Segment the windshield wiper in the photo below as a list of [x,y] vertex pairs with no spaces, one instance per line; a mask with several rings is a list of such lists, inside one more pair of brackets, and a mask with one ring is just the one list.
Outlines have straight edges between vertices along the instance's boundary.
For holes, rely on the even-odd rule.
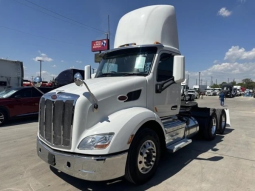
[[116,76],[120,74],[113,72],[109,73],[103,73],[96,77],[110,76]]
[[122,73],[123,76],[130,76],[134,75],[139,76],[143,76],[147,74],[145,73]]

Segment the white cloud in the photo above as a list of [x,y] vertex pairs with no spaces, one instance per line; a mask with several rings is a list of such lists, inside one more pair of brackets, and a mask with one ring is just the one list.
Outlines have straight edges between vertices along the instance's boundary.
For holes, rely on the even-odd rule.
[[38,56],[32,59],[35,61],[37,61],[41,60],[45,62],[49,62],[53,61],[53,59],[49,57],[44,53],[41,53],[41,51],[38,51],[40,55],[41,56]]
[[230,60],[228,61],[235,62],[237,60],[255,60],[255,48],[251,49],[253,50],[247,51],[243,48],[239,48],[239,46],[232,46],[225,55],[224,60]]
[[83,62],[78,60],[77,59],[76,63],[80,63],[81,64]]
[[238,0],[238,2],[243,3],[247,2],[245,1],[247,0]]
[[73,69],[74,67],[75,66],[71,66],[70,69]]
[[57,65],[53,65],[51,66],[55,68],[56,66]]
[[65,60],[61,60],[62,64],[64,61]]
[[224,7],[220,9],[217,14],[223,17],[227,17],[231,15],[232,13],[232,12],[228,10]]
[[[250,51],[245,51],[245,49],[243,48],[239,48],[239,46],[232,46],[225,55],[225,62],[221,62],[218,60],[213,62],[214,64],[206,70],[200,71],[200,79],[202,79],[202,84],[205,85],[205,84],[210,85],[211,81],[211,75],[213,79],[213,83],[216,83],[216,79],[218,84],[219,84],[223,82],[230,82],[234,80],[238,83],[240,83],[243,79],[247,78],[251,78],[254,82],[255,80],[255,48],[254,48]],[[197,83],[198,85],[199,76],[199,72],[191,72],[187,71],[185,72],[186,76],[189,75],[190,83],[191,87]],[[240,60],[244,60],[241,63]]]
[[[41,74],[41,78],[42,76],[43,81],[49,81],[56,77],[58,75],[52,74],[46,71],[42,71]],[[36,72],[36,75],[34,76],[40,76],[40,72]]]

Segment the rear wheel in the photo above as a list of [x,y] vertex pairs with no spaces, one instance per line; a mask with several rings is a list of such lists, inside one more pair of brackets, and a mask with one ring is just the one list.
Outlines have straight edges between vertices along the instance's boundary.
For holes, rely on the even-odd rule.
[[213,140],[215,138],[216,134],[216,130],[218,129],[217,126],[217,116],[215,112],[213,112],[207,121],[204,127],[203,132],[204,138],[207,140]]
[[146,182],[155,174],[158,164],[160,156],[160,147],[159,138],[157,134],[153,131],[150,129],[147,128],[140,130],[136,135],[134,139],[131,144],[128,155],[126,167],[125,178],[129,181],[135,184],[141,184]]
[[218,133],[220,134],[224,134],[225,129],[226,127],[226,123],[227,119],[225,110],[222,110],[221,114],[220,115],[219,124]]
[[0,111],[0,126],[4,124],[7,120],[7,116],[5,111],[1,110]]

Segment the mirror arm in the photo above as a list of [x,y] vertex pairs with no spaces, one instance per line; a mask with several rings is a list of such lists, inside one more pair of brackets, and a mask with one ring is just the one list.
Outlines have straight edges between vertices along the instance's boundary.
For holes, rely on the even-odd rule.
[[89,88],[85,82],[86,81],[84,81],[80,79],[76,79],[78,80],[82,82],[83,82],[83,83],[86,87],[90,94],[93,99],[94,103],[94,109],[96,109],[97,111],[98,107],[98,102],[96,98],[92,92],[91,92]]
[[[174,78],[175,77],[171,77],[171,78],[167,80],[156,84],[156,93],[160,93],[170,86],[175,83]],[[168,84],[165,86],[163,86],[167,83],[170,83]]]
[[43,95],[44,95],[44,92],[43,92],[38,88],[35,86],[34,85],[32,82],[33,87],[37,90]]

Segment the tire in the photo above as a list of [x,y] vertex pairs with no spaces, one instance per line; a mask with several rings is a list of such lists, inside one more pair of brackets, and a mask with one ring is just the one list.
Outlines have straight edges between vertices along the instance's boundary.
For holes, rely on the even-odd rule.
[[1,109],[0,112],[0,126],[4,124],[7,120],[7,116],[5,111]]
[[216,130],[218,129],[217,127],[218,125],[217,120],[217,116],[215,112],[214,111],[208,119],[207,119],[203,128],[203,135],[206,140],[210,141],[214,139],[215,139],[216,135]]
[[225,110],[223,109],[220,115],[219,121],[219,125],[218,129],[217,133],[218,131],[218,134],[224,134],[224,130],[225,132],[227,118]]
[[[128,154],[125,173],[125,178],[129,181],[135,184],[142,184],[148,181],[155,174],[158,164],[160,157],[161,152],[160,149],[160,144],[158,135],[152,130],[147,128],[138,131],[131,144]],[[143,154],[147,153],[146,156]]]

